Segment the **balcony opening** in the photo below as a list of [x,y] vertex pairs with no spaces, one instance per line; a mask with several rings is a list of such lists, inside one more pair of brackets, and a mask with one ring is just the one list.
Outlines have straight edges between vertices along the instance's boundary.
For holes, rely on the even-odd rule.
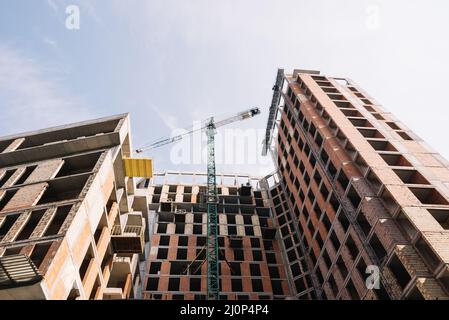
[[58,234],[60,229],[65,221],[72,207],[73,206],[69,205],[67,206],[62,206],[58,207],[44,235],[45,236],[49,236]]
[[101,287],[101,283],[99,278],[97,274],[97,276],[95,282],[90,295],[89,300],[94,300],[95,298],[99,288]]
[[13,197],[17,192],[19,190],[17,189],[13,190],[6,190],[2,197],[0,201],[0,211],[2,211],[8,203]]
[[410,191],[415,195],[422,204],[427,205],[449,205],[449,202],[434,188],[421,188],[409,187]]
[[395,169],[393,170],[400,179],[406,184],[417,184],[430,185],[429,181],[421,174],[416,170],[410,169]]
[[397,166],[410,167],[412,166],[410,162],[403,156],[399,154],[383,153],[378,153],[389,166]]
[[149,270],[149,274],[152,274],[159,275],[159,274],[161,270],[162,263],[160,262],[151,262],[150,265]]
[[347,99],[342,95],[340,94],[328,94],[328,95],[331,100],[344,101]]
[[398,150],[387,140],[371,140],[367,139],[367,140],[373,148],[377,151],[392,151],[396,152]]
[[88,268],[91,262],[94,258],[94,256],[92,246],[90,243],[87,251],[80,267],[79,270],[80,277],[83,283],[87,274]]
[[355,209],[356,211],[359,206],[361,202],[361,198],[358,194],[353,186],[351,186],[348,192],[347,196],[351,203]]
[[202,223],[203,215],[201,214],[194,213],[196,214],[193,214],[194,223]]
[[66,158],[64,159],[64,163],[62,167],[59,171],[56,177],[61,177],[73,175],[78,174],[91,172],[94,168],[102,153],[98,152],[96,153],[92,153]]
[[170,237],[171,236],[161,235],[159,241],[159,245],[162,246],[167,246],[169,245]]
[[340,109],[345,116],[350,117],[363,117],[361,113],[358,110],[354,109]]
[[71,289],[67,298],[67,300],[75,300],[79,299],[80,295],[80,291],[79,290],[76,282],[74,281]]
[[175,234],[184,234],[185,232],[185,223],[180,222],[175,224]]
[[362,256],[358,263],[356,267],[360,275],[360,277],[364,280],[362,281],[366,281],[367,276],[368,274],[366,272],[367,266]]
[[372,114],[374,117],[375,118],[378,120],[385,120],[385,118],[379,113],[372,113]]
[[37,165],[33,166],[31,166],[27,167],[20,177],[14,184],[15,185],[20,185],[24,183],[37,167]]
[[360,297],[351,279],[349,279],[349,280],[346,287],[347,291],[350,296],[352,300],[360,300]]
[[233,292],[243,292],[242,280],[240,279],[231,279],[231,287]]
[[394,255],[388,265],[389,268],[394,275],[398,283],[402,290],[404,290],[410,281],[411,277],[401,262],[396,255]]
[[365,98],[360,100],[365,104],[370,105],[372,105],[372,102],[369,100]]
[[162,260],[167,259],[168,255],[168,248],[162,248],[160,247],[158,248],[157,259]]
[[178,241],[178,246],[188,246],[188,237],[186,236],[179,236]]
[[340,172],[338,176],[337,180],[340,184],[344,191],[348,187],[349,181],[349,180],[343,170],[340,170]]
[[43,195],[39,200],[38,205],[69,200],[73,200],[78,198],[86,183],[89,177],[88,173],[83,175],[66,177],[65,178],[61,178],[47,182],[49,186],[45,191]]
[[193,234],[198,235],[202,235],[203,231],[203,226],[201,225],[195,225],[194,223],[193,228]]
[[152,291],[156,291],[158,290],[159,278],[149,278],[148,277],[147,282],[146,290]]
[[372,113],[372,112],[376,112],[376,111],[372,106],[368,105],[364,105],[364,108],[368,111]]
[[184,186],[184,193],[191,194],[192,192],[192,187],[190,186]]
[[[449,209],[439,209],[441,208],[435,209],[431,209],[427,208],[427,210],[439,223],[445,230],[449,230]],[[1,234],[0,236],[1,238]]]
[[331,177],[334,178],[337,172],[337,170],[331,161],[330,160],[328,167],[328,171]]
[[120,119],[114,119],[109,121],[101,123],[101,125],[95,124],[90,124],[68,128],[61,129],[59,130],[41,133],[30,136],[27,137],[25,141],[21,144],[17,150],[29,148],[42,145],[49,144],[56,142],[62,142],[65,140],[73,140],[82,137],[89,137],[102,134],[114,132],[114,131],[119,123]]
[[361,210],[357,216],[357,223],[361,228],[365,236],[368,236],[371,230],[371,226],[366,218],[364,213],[363,212]]
[[261,274],[260,265],[258,264],[250,264],[250,272],[251,276],[261,276]]
[[419,290],[415,285],[413,289],[412,289],[405,299],[408,300],[425,300],[423,296]]
[[181,248],[177,250],[177,260],[186,260],[187,258],[187,249]]
[[335,232],[336,231],[332,231],[331,236],[330,234],[330,239],[334,247],[334,249],[337,253],[341,245],[339,240]]
[[382,186],[382,184],[380,180],[375,173],[371,170],[370,170],[367,176],[367,179],[371,186],[374,193],[375,194],[377,195],[379,192]]
[[179,291],[180,279],[181,278],[169,278],[168,289],[168,291]]
[[17,246],[15,247],[11,247],[6,249],[3,256],[7,256],[16,255],[20,254],[21,250],[25,247],[23,246]]
[[334,296],[335,297],[337,296],[338,292],[339,291],[333,275],[331,274],[329,277],[328,282],[329,286],[331,289]]
[[385,249],[376,234],[373,234],[369,242],[370,245],[374,251],[379,261],[382,263],[383,259],[386,257],[387,253]]
[[349,236],[346,242],[346,246],[353,260],[357,260],[356,259],[359,253],[359,250],[354,240],[353,240],[351,236]]
[[20,232],[16,238],[15,241],[19,241],[23,240],[28,239],[40,221],[44,214],[46,210],[39,210],[37,211],[33,211],[27,221],[25,225]]
[[432,249],[423,238],[420,238],[416,245],[415,245],[418,252],[431,271],[432,272],[434,272],[437,267],[439,266],[440,262],[440,260],[438,256],[434,253]]
[[357,128],[360,133],[365,137],[368,138],[385,139],[385,138],[377,129],[373,128]]
[[331,194],[331,196],[329,202],[335,214],[338,212],[340,205],[340,203],[334,195],[335,194]]
[[302,278],[296,279],[295,282],[296,291],[299,293],[300,293],[306,290],[307,289],[304,281],[304,277]]
[[0,226],[0,242],[4,237],[9,231],[19,217],[21,215],[19,214],[14,214],[10,215],[7,215]]
[[46,242],[48,243],[43,243],[37,244],[34,246],[33,251],[30,256],[31,261],[33,261],[33,262],[36,267],[36,268],[40,268],[42,263],[50,248],[52,244],[52,242]]
[[0,187],[3,187],[6,182],[7,182],[16,171],[16,169],[9,169],[11,170],[7,170],[3,175],[0,180]]
[[190,281],[190,291],[199,292],[201,291],[201,278],[190,278],[189,283]]
[[262,251],[260,250],[253,250],[252,252],[254,262],[255,261],[263,261]]
[[152,196],[152,203],[159,203],[160,201],[160,197],[162,196],[155,194]]
[[401,130],[401,129],[396,123],[392,122],[386,122],[387,125],[394,130]]
[[418,232],[414,226],[412,224],[408,218],[404,213],[402,210],[397,218],[397,221],[405,237],[409,240],[413,239],[416,235]]
[[[282,286],[282,281],[280,280],[274,280],[272,279],[271,281],[273,293],[276,295],[282,295],[284,294]],[[264,296],[260,296],[260,299],[269,299],[269,296],[265,297]]]
[[253,292],[264,292],[263,284],[261,279],[251,279]]
[[443,274],[439,279],[440,282],[445,289],[447,293],[448,291],[449,293],[449,270],[447,269],[446,269]]
[[[186,261],[171,261],[170,264],[170,275],[181,275],[186,272],[187,269],[189,265],[190,264]],[[179,251],[178,252],[179,254]]]
[[323,217],[322,222],[327,232],[329,232],[329,231],[331,227],[331,223],[326,213],[325,215],[324,213]]
[[337,218],[345,233],[346,233],[349,228],[350,224],[350,223],[344,211],[340,211]]
[[162,186],[155,186],[154,189],[153,194],[158,195],[160,195],[162,192]]
[[387,189],[386,190],[385,188],[380,197],[384,205],[388,211],[393,217],[399,207],[398,203],[396,201],[391,194]]
[[157,233],[161,234],[165,234],[167,231],[167,223],[158,223],[157,228]]
[[367,119],[363,118],[348,118],[348,119],[355,127],[359,127],[370,128],[374,127]]
[[404,140],[413,140],[413,138],[405,132],[401,131],[397,131],[396,133]]

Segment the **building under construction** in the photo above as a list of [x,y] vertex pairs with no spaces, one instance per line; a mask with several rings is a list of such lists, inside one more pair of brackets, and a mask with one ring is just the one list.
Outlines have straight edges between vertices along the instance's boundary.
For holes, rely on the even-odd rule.
[[150,239],[146,225],[148,210],[145,196],[137,196],[134,181],[127,172],[131,151],[130,126],[129,118],[127,114],[0,138],[0,299],[124,299],[141,297],[141,270],[146,256],[145,243]]
[[449,163],[424,143],[421,139],[353,82],[349,79],[325,76],[316,71],[296,70],[287,76],[279,69],[266,132],[265,153],[270,150],[277,167],[274,184],[270,191],[273,201],[273,210],[288,261],[289,277],[294,285],[294,295],[299,298],[338,299],[447,299],[449,292]]
[[[216,243],[217,255],[212,261],[218,265],[218,296],[223,299],[449,299],[449,163],[353,82],[349,79],[325,76],[316,71],[298,70],[286,75],[279,69],[269,112],[263,154],[272,156],[277,170],[265,177],[215,173],[213,131],[219,126],[249,118],[259,113],[257,107],[219,122],[207,122],[209,154],[207,173],[168,172],[152,175],[151,160],[133,158],[129,115],[121,115],[0,138],[0,299],[209,299],[212,273],[208,264],[209,245]],[[171,137],[150,146],[158,146],[177,141],[179,137]],[[217,229],[211,233],[211,214],[215,211]]]
[[[137,188],[145,190],[149,196],[150,227],[153,231],[143,292],[144,299],[207,299],[207,285],[206,241],[207,233],[206,188],[206,174],[182,173],[169,173],[157,174],[151,179],[142,181]],[[260,188],[259,179],[243,175],[233,175],[217,174],[219,231],[218,243],[219,249],[220,299],[234,300],[255,299],[284,299],[291,295],[284,262],[279,243],[276,239],[276,230],[266,189]]]

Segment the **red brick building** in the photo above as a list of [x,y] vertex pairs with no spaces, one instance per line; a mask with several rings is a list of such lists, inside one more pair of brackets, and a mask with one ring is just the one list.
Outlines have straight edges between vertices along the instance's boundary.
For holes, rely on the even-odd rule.
[[[207,298],[207,263],[205,262],[207,229],[207,213],[205,204],[206,174],[194,173],[169,172],[155,175],[153,179],[142,181],[138,186],[139,190],[147,192],[149,199],[149,212],[151,240],[144,284],[143,295],[145,299],[162,299],[199,300]],[[227,300],[284,299],[291,294],[280,244],[275,237],[277,229],[269,205],[267,192],[259,187],[259,178],[253,178],[247,175],[217,174],[219,226],[220,299]]]
[[[351,80],[321,75],[314,71],[295,70],[293,74],[285,75],[280,70],[267,128],[266,148],[270,149],[278,170],[275,178],[279,180],[271,189],[273,211],[279,226],[295,296],[302,299],[447,299],[449,292],[449,163],[423,141]],[[378,266],[379,270],[380,289],[369,289],[365,281]]]

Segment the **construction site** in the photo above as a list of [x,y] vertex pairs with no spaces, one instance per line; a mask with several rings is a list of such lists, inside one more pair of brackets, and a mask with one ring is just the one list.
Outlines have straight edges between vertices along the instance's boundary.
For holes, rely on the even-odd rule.
[[[194,131],[161,139],[140,148],[135,148],[132,140],[130,115],[124,114],[4,137],[0,138],[0,299],[66,300],[137,299],[162,300],[448,300],[449,293],[449,163],[367,93],[350,79],[323,75],[320,71],[295,69],[289,74],[280,68],[275,75],[271,105],[247,110],[223,119],[207,118],[200,130],[207,138],[207,158],[203,172],[170,171],[165,168],[153,168],[153,160],[146,155],[149,150],[169,146],[191,135]],[[250,125],[251,117],[267,117],[263,155],[273,159],[275,170],[262,176],[221,172],[215,161],[215,136],[218,130],[232,123]]]

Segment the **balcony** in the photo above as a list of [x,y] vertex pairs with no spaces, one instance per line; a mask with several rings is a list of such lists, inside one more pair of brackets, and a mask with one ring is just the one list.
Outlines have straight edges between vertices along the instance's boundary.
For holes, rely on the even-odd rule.
[[137,259],[135,254],[133,257],[121,256],[114,255],[112,268],[110,274],[107,287],[103,291],[103,299],[115,300],[118,299],[127,299],[131,296],[132,290],[132,275],[134,266]]
[[3,257],[0,258],[0,289],[12,288],[16,287],[27,286],[32,285],[41,281],[42,277],[32,261],[26,256],[21,254]]
[[122,225],[114,225],[112,232],[111,240],[114,252],[119,253],[136,253],[140,254],[144,251],[145,239],[145,221],[142,217],[141,213],[136,213],[128,214],[128,218],[126,224],[122,229]]

